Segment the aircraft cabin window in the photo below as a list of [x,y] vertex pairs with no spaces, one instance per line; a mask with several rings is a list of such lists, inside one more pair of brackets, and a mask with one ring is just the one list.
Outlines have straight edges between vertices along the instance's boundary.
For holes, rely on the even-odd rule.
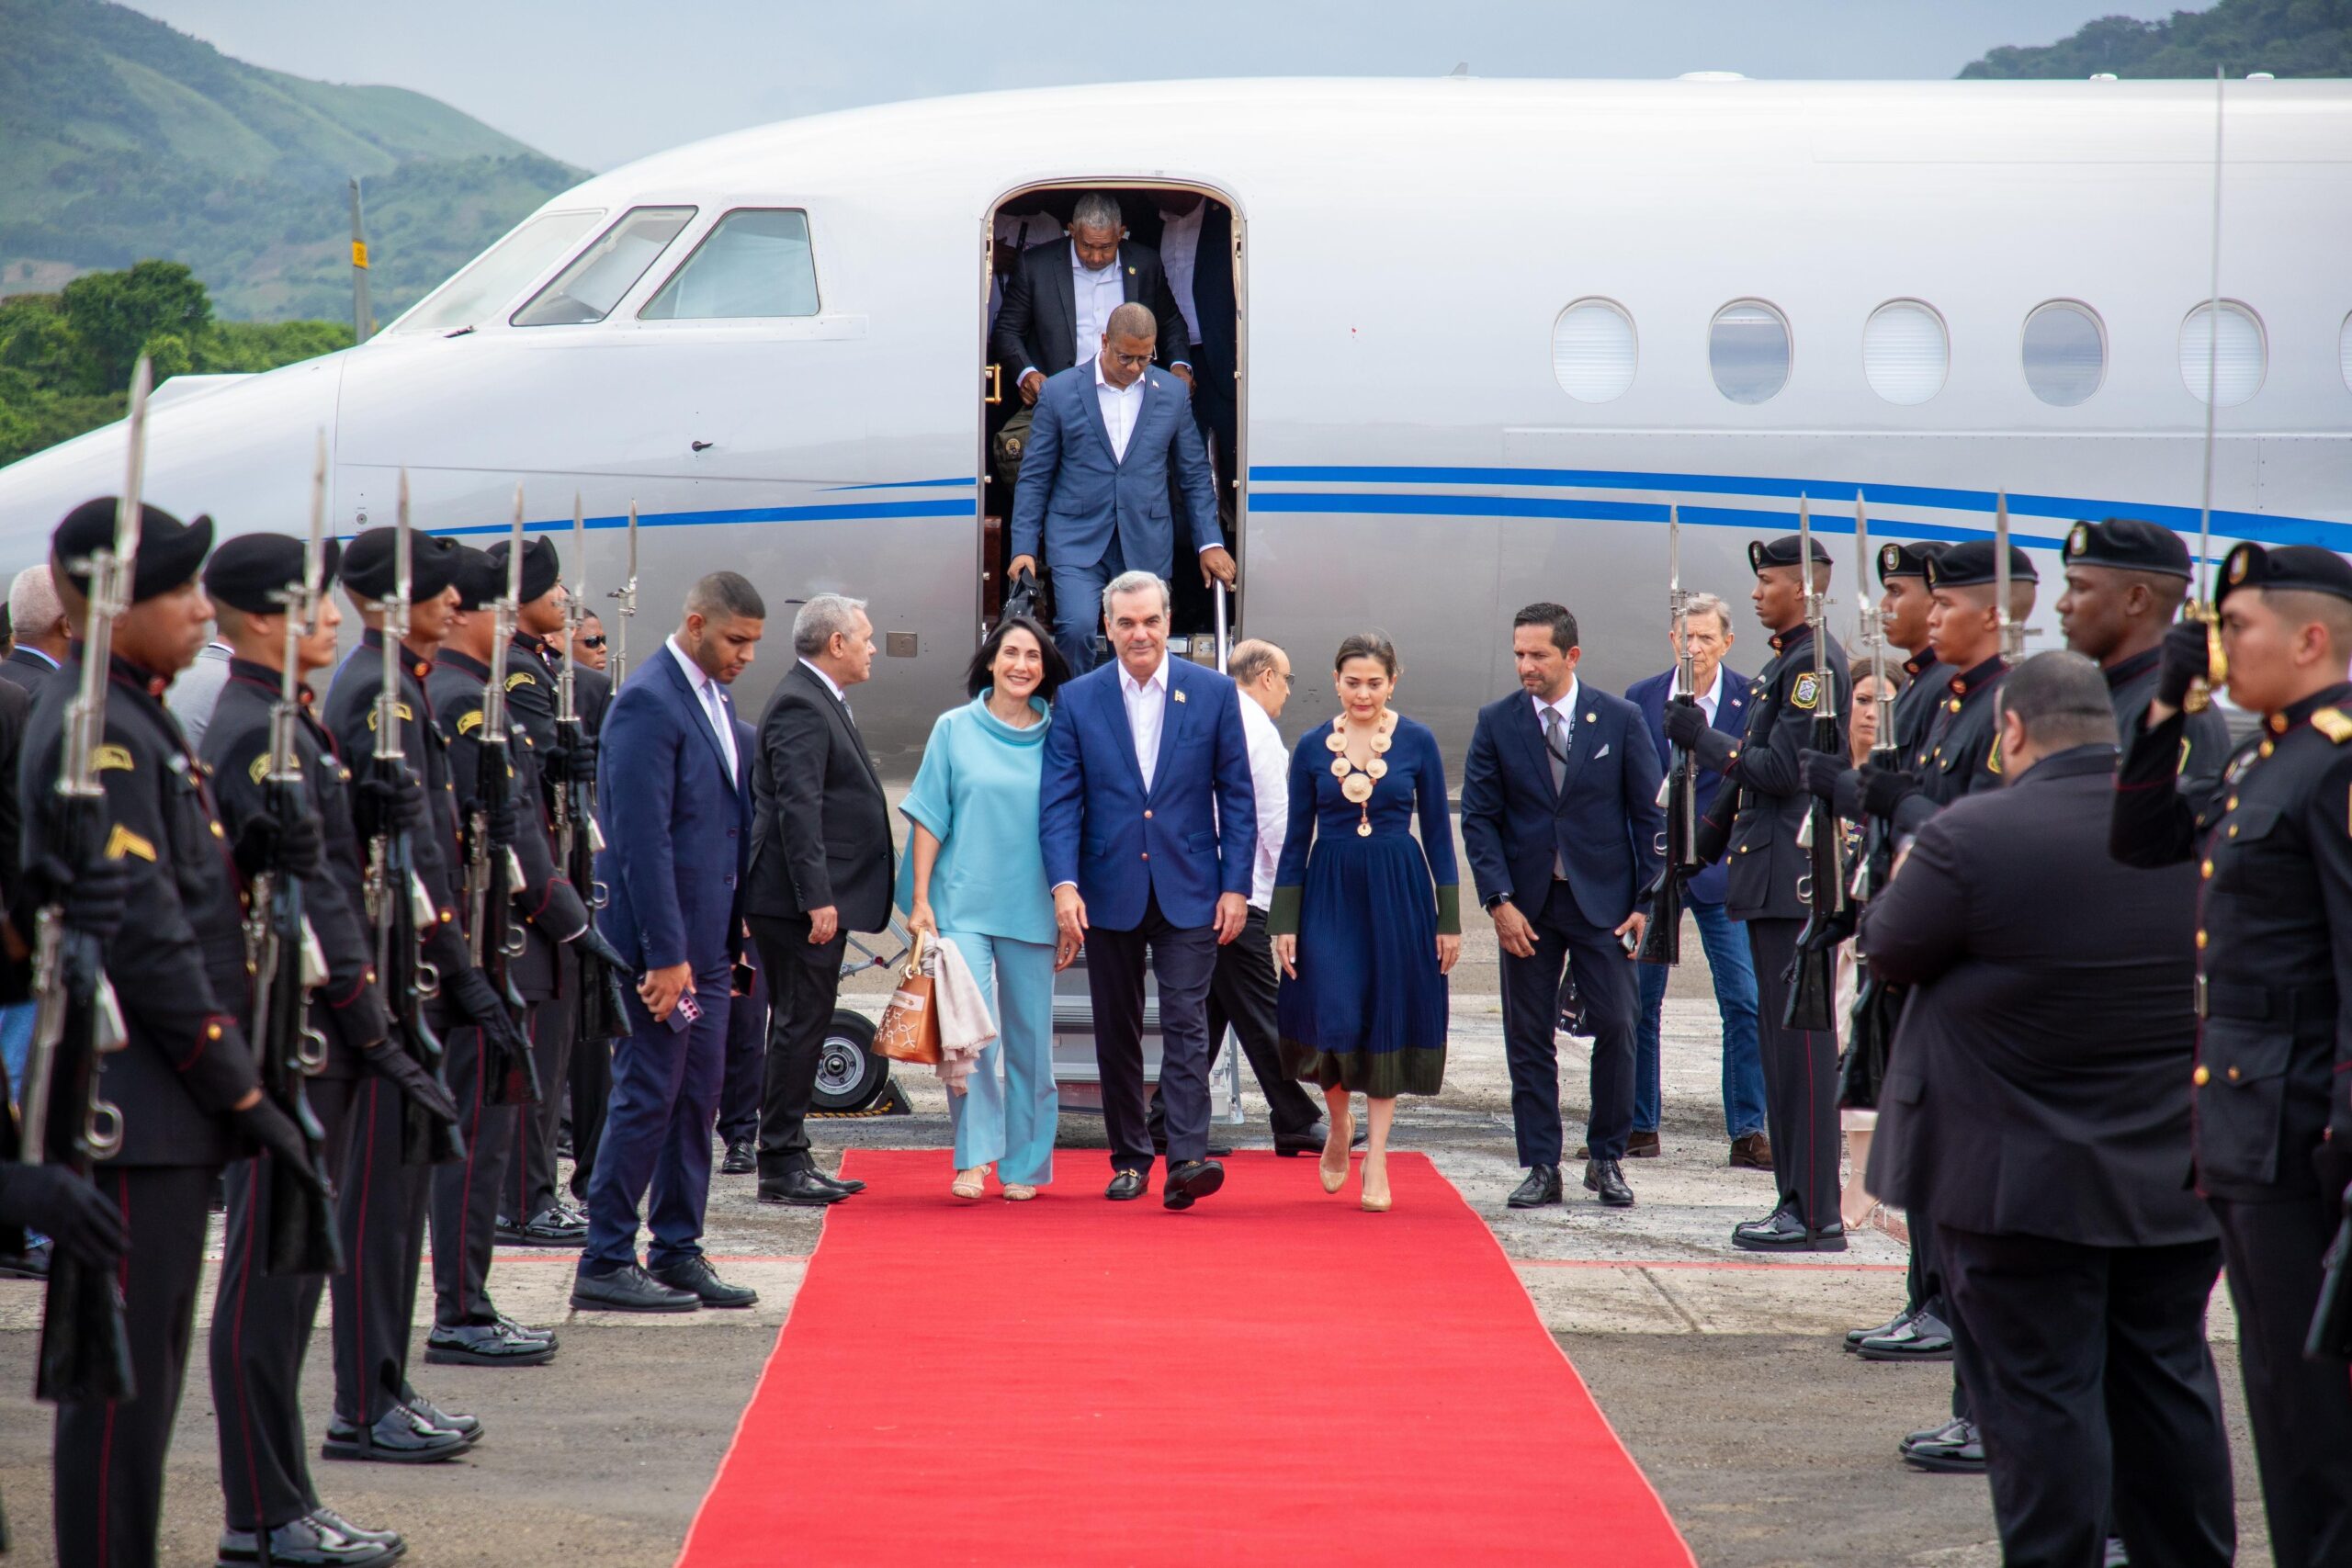
[[2055,407],[2075,407],[2096,393],[2103,380],[2106,348],[2103,328],[2097,315],[2083,304],[2062,300],[2047,302],[2030,313],[2024,325],[2022,349],[2024,375],[2030,389],[2040,400]]
[[819,312],[819,298],[806,213],[792,209],[741,209],[726,214],[639,314],[642,320],[701,320],[812,316]]
[[391,330],[400,333],[452,332],[476,325],[501,311],[518,291],[569,251],[603,214],[603,209],[547,214],[529,220],[464,268],[399,321]]
[[2184,321],[2179,338],[2179,367],[2186,387],[2200,402],[2207,400],[2209,367],[2216,406],[2233,407],[2249,400],[2261,387],[2267,370],[2267,353],[2261,322],[2250,309],[2240,302],[2222,300],[2218,344],[2213,336],[2211,304],[2199,304]]
[[1619,397],[1630,388],[1636,369],[1637,345],[1632,319],[1620,306],[1606,300],[1589,299],[1574,302],[1562,311],[1553,333],[1554,371],[1562,389],[1578,400],[1602,403]]
[[641,207],[628,211],[511,318],[516,327],[591,323],[603,321],[693,217],[695,207]]
[[1742,404],[1760,404],[1774,397],[1785,385],[1791,373],[1792,347],[1790,330],[1785,317],[1772,306],[1749,299],[1726,305],[1715,314],[1709,334],[1709,364],[1717,389],[1729,400]]
[[1920,301],[1905,299],[1888,302],[1872,312],[1866,324],[1863,344],[1864,370],[1869,384],[1884,400],[1898,405],[1917,405],[1933,399],[1943,387],[1949,369],[1949,342],[1943,320],[1933,309]]

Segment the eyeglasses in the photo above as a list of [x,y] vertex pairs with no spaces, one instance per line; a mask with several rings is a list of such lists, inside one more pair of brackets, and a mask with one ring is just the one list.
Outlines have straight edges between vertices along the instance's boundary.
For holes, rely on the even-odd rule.
[[1149,365],[1156,357],[1156,352],[1148,352],[1139,355],[1120,354],[1114,349],[1110,356],[1124,368],[1141,368]]
[[581,647],[590,649],[601,649],[606,646],[607,639],[603,634],[581,637]]

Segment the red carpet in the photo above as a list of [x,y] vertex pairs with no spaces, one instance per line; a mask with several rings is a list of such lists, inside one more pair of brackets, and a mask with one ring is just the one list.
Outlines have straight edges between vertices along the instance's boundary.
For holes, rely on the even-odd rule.
[[1690,1568],[1690,1551],[1540,1320],[1491,1233],[1422,1156],[1391,1156],[1396,1210],[1379,1216],[1358,1210],[1355,1185],[1326,1198],[1309,1161],[1252,1152],[1226,1161],[1226,1190],[1182,1215],[1158,1202],[1106,1203],[1102,1156],[1063,1154],[1057,1185],[1029,1204],[955,1201],[945,1151],[856,1151],[845,1167],[871,1190],[830,1213],[805,1284],[683,1551],[680,1568],[763,1568],[781,1563],[883,1565],[1563,1564]]

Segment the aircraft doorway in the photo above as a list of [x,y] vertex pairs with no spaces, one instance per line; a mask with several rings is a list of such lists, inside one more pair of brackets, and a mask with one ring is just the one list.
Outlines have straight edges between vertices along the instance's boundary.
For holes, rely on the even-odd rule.
[[[982,365],[978,504],[981,537],[980,619],[992,626],[1015,584],[1008,583],[1013,505],[1037,389],[1043,376],[1093,361],[1099,344],[1080,343],[1070,225],[1082,199],[1114,203],[1125,235],[1120,259],[1124,299],[1148,305],[1162,319],[1155,368],[1189,374],[1194,423],[1203,436],[1215,482],[1219,532],[1235,562],[1246,564],[1246,296],[1242,220],[1229,197],[1207,186],[1106,178],[1022,186],[998,200],[986,216],[983,247],[987,261]],[[1181,483],[1171,483],[1170,515],[1174,535],[1173,618],[1180,649],[1204,662],[1214,661],[1215,603],[1202,581]],[[1047,547],[1039,576],[1049,583],[1053,562]],[[1231,626],[1238,628],[1241,600],[1231,598]]]

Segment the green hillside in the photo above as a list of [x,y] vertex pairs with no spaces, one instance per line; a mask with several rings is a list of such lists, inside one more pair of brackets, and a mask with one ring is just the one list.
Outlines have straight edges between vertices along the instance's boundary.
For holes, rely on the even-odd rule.
[[207,282],[223,316],[259,320],[348,317],[350,290],[345,179],[362,176],[372,250],[371,291],[378,320],[388,320],[549,196],[580,180],[582,174],[427,96],[400,88],[327,85],[250,66],[131,9],[100,0],[0,0],[0,294],[53,289],[75,274],[161,255],[185,264]]
[[2352,0],[2222,0],[2208,11],[2175,13],[2167,19],[2149,22],[2115,15],[2087,23],[2073,36],[2048,46],[1999,48],[1962,69],[1962,78],[2085,79],[2101,72],[2129,78],[2211,78],[2217,67],[2233,77],[2263,71],[2280,76],[2352,76]]

